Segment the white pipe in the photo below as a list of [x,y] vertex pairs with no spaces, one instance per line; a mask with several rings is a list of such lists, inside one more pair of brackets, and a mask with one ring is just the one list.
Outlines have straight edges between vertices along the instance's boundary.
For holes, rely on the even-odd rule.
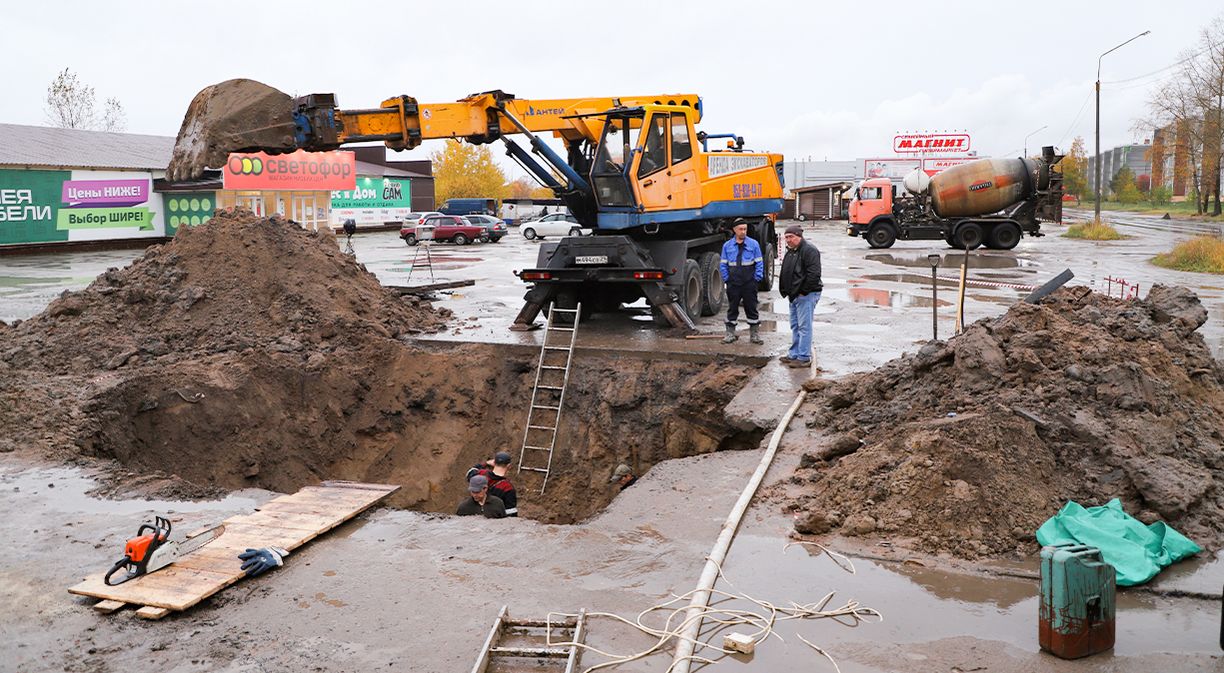
[[807,394],[801,390],[777,426],[755,472],[752,476],[723,525],[721,532],[708,558],[684,618],[688,625],[679,635],[679,641],[670,671],[677,673],[689,673],[696,640],[699,634],[702,620],[698,616],[706,609],[722,563],[725,558],[741,519],[771,464],[786,428]]

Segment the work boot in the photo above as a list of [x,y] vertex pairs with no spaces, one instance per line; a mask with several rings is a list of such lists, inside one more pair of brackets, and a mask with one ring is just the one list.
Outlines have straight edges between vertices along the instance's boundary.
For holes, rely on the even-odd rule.
[[728,344],[736,342],[739,339],[735,333],[736,329],[734,325],[728,325],[726,328],[726,334],[721,343]]
[[760,336],[759,331],[759,324],[751,324],[750,327],[750,342],[753,344],[764,344],[763,340]]

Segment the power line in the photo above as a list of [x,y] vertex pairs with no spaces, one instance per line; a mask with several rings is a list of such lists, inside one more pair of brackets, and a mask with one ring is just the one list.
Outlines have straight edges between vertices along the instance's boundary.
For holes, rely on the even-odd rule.
[[1090,90],[1088,94],[1085,98],[1081,106],[1074,119],[1069,126],[1057,145],[1060,147],[1064,146],[1065,139],[1072,131],[1079,120],[1090,98],[1092,97],[1093,91]]
[[1133,77],[1109,81],[1102,81],[1101,85],[1127,83],[1161,74],[1169,70],[1177,67],[1194,59],[1210,50],[1210,45],[1176,62],[1151,72]]

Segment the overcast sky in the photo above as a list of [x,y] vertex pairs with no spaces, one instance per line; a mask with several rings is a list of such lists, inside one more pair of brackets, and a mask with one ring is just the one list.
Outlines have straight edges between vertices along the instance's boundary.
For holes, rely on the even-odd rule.
[[[117,97],[126,108],[129,132],[174,135],[192,96],[205,85],[236,77],[254,78],[290,93],[334,92],[345,107],[369,107],[392,95],[409,94],[424,102],[444,102],[478,91],[502,89],[523,98],[540,98],[692,92],[704,97],[706,131],[741,133],[750,148],[781,152],[791,159],[850,159],[891,154],[892,135],[901,130],[967,130],[981,155],[1018,154],[1026,134],[1046,126],[1028,141],[1030,152],[1044,143],[1068,147],[1076,135],[1084,136],[1091,152],[1093,127],[1092,86],[1100,53],[1147,29],[1152,33],[1107,56],[1102,69],[1102,147],[1107,148],[1136,139],[1132,127],[1157,76],[1141,77],[1172,64],[1197,42],[1199,28],[1224,9],[1218,0],[1143,2],[792,2],[650,1],[582,2],[453,0],[449,2],[218,2],[158,3],[109,1],[5,3],[0,59],[5,89],[0,122],[45,125],[45,88],[61,68],[71,68],[103,98]],[[430,144],[411,153],[425,158]]]

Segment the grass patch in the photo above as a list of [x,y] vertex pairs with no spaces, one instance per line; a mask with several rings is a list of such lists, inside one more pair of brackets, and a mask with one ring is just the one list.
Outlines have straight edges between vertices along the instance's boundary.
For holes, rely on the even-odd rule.
[[1091,240],[1122,240],[1128,237],[1118,232],[1116,228],[1106,222],[1088,222],[1084,223],[1071,225],[1062,237]]
[[1155,256],[1152,261],[1156,266],[1183,271],[1224,274],[1224,240],[1211,236],[1201,236],[1177,244],[1172,251]]
[[[1173,202],[1157,205],[1144,201],[1132,204],[1125,204],[1115,201],[1103,201],[1101,207],[1102,211],[1125,212],[1131,212],[1145,214],[1161,214],[1168,213],[1172,216],[1213,221],[1218,221],[1218,217],[1212,216],[1209,209],[1208,214],[1196,215],[1194,201]],[[1076,207],[1092,210],[1094,205],[1090,197],[1081,201]]]

